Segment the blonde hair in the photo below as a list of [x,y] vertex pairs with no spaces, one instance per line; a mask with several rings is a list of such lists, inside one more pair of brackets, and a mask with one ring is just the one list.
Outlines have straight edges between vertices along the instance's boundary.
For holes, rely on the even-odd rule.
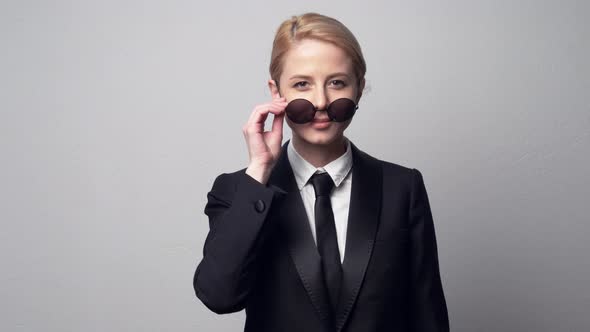
[[316,13],[312,12],[297,16],[293,16],[289,19],[285,20],[279,27],[274,38],[269,69],[271,78],[278,84],[283,68],[283,63],[285,55],[295,43],[304,39],[313,39],[326,42],[331,43],[341,48],[352,60],[353,68],[357,81],[357,85],[360,85],[361,81],[364,77],[366,72],[366,64],[358,41],[349,29],[339,21],[330,17]]

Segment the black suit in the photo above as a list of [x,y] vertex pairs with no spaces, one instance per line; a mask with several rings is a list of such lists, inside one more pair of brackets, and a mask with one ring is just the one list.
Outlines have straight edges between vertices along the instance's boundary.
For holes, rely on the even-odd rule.
[[375,331],[449,331],[447,308],[440,280],[434,225],[426,190],[421,173],[417,170],[377,159],[361,151],[351,142],[353,159],[351,196],[343,270],[342,292],[336,319],[336,330],[329,325],[329,297],[322,281],[320,257],[314,242],[304,207],[287,155],[287,141],[283,144],[281,154],[265,186],[245,173],[245,168],[232,173],[224,173],[218,176],[207,196],[208,202],[204,212],[209,218],[210,230],[205,242],[202,260],[196,270],[193,283],[197,297],[211,310],[219,314],[235,312],[246,308],[245,331],[299,332],[334,331],[370,332]]

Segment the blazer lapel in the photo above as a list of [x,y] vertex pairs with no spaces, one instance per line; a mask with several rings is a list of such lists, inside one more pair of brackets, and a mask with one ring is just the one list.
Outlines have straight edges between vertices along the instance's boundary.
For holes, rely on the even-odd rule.
[[[346,245],[343,266],[343,278],[337,316],[335,317],[337,330],[341,331],[355,302],[363,280],[365,271],[372,252],[375,235],[378,223],[381,204],[381,188],[382,180],[381,169],[376,159],[359,150],[351,141],[351,147],[353,159],[351,197],[349,208]],[[320,256],[315,245],[301,196],[296,184],[295,178],[287,156],[287,149],[288,141],[283,144],[280,155],[268,181],[269,186],[276,186],[283,195],[281,207],[277,212],[289,252],[304,287],[313,305],[327,327],[333,329],[331,311],[327,290],[324,283]]]
[[277,187],[284,193],[280,207],[277,213],[289,253],[304,287],[313,305],[327,328],[333,329],[333,323],[327,290],[324,283],[320,257],[311,232],[307,215],[293,172],[288,159],[287,146],[290,140],[283,144],[280,156],[269,178],[268,185]]
[[351,141],[351,146],[353,158],[351,196],[350,200],[345,252],[343,264],[343,277],[336,320],[337,332],[342,330],[355,303],[364,278],[365,272],[373,250],[374,241],[379,221],[382,197],[382,170],[378,160],[361,151]]

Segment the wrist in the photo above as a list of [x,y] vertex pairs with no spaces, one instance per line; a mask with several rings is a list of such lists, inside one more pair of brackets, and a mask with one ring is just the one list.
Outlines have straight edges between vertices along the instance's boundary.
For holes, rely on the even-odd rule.
[[262,184],[266,184],[270,175],[270,169],[269,167],[256,164],[250,164],[247,169],[245,173],[253,178]]

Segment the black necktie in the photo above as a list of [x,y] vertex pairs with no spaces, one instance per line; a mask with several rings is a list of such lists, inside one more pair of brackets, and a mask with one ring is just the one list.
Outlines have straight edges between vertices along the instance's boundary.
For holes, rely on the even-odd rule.
[[336,317],[336,310],[338,303],[342,274],[342,269],[336,233],[334,217],[330,199],[330,194],[335,185],[328,173],[315,173],[310,179],[315,191],[316,198],[315,203],[315,218],[316,238],[318,250],[321,257],[325,283],[328,289],[333,310],[333,317]]

